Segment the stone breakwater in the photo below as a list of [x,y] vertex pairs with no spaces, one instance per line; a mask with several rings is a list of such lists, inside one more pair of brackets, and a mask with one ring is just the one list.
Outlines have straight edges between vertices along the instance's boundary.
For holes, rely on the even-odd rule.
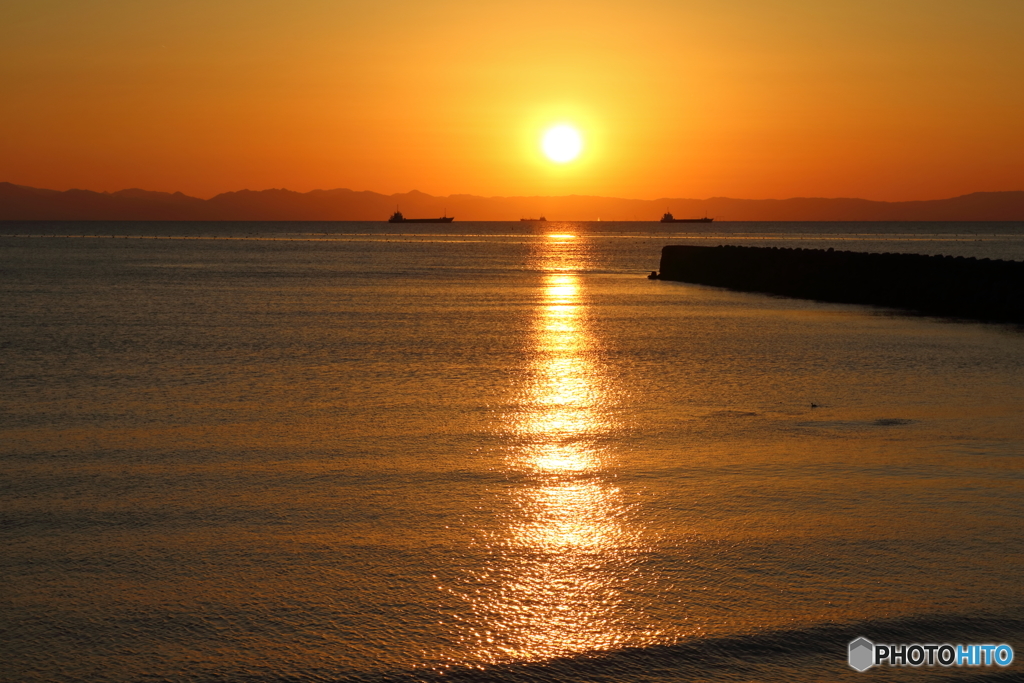
[[958,317],[990,321],[1024,323],[1024,262],[958,257],[892,253],[871,253],[814,249],[729,246],[712,247],[669,245],[662,249],[659,279],[679,281],[830,302],[861,304],[904,309],[928,315]]

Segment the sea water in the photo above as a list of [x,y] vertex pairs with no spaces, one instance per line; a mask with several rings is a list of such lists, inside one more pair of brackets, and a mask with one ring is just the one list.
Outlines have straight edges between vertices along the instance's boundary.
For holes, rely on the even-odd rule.
[[[893,224],[713,226],[716,233],[677,233],[655,224],[455,224],[406,230],[380,224],[9,224],[0,238],[0,586],[0,681],[855,681],[864,678],[847,665],[847,643],[860,635],[879,643],[1009,643],[1024,658],[1024,334],[1019,327],[910,316],[881,309],[778,298],[647,278],[664,244],[756,244],[1024,258],[1022,225],[944,224],[924,230]],[[1008,668],[880,668],[870,674],[890,680],[1021,674],[1018,660]]]

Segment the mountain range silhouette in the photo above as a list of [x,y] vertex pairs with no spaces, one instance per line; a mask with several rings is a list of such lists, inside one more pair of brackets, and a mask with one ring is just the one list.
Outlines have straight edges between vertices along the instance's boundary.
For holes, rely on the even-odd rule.
[[206,200],[181,194],[128,189],[110,193],[75,189],[64,191],[40,189],[0,181],[0,220],[265,221],[385,221],[398,205],[406,216],[435,217],[445,212],[461,221],[515,221],[524,216],[545,215],[550,220],[656,221],[667,209],[680,218],[708,216],[727,221],[1024,221],[1024,191],[978,192],[949,199],[891,202],[849,198],[803,198],[756,200],[717,197],[703,200],[676,198],[641,200],[575,195],[544,197],[486,197],[458,194],[440,198],[417,191],[391,195],[345,189],[317,190],[301,193],[285,189],[245,190],[223,193]]

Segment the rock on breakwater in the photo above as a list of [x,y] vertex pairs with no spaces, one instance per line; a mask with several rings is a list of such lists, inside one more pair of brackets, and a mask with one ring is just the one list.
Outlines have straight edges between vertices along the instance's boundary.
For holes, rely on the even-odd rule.
[[668,245],[662,249],[659,279],[680,281],[831,302],[863,304],[905,309],[925,314],[1005,322],[1024,323],[1024,262],[896,253],[872,253],[815,249],[765,247]]

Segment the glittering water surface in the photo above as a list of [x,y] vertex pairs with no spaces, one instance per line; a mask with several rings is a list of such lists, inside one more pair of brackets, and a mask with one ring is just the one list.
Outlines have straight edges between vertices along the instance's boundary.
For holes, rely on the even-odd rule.
[[[1020,225],[983,235],[977,226],[944,226],[940,235],[809,234],[800,226],[713,236],[557,223],[530,235],[492,224],[445,226],[446,233],[393,235],[377,224],[328,225],[300,234],[269,225],[45,224],[8,229],[0,241],[2,403],[0,681],[767,680],[860,680],[846,664],[846,643],[860,635],[879,642],[1007,642],[1024,654],[1024,537],[1024,336],[1019,328],[905,316],[869,308],[775,298],[644,278],[668,243],[752,243],[1023,258]],[[1008,670],[911,668],[871,672],[893,681],[1019,673],[1019,661]],[[79,237],[14,237],[31,232]]]

